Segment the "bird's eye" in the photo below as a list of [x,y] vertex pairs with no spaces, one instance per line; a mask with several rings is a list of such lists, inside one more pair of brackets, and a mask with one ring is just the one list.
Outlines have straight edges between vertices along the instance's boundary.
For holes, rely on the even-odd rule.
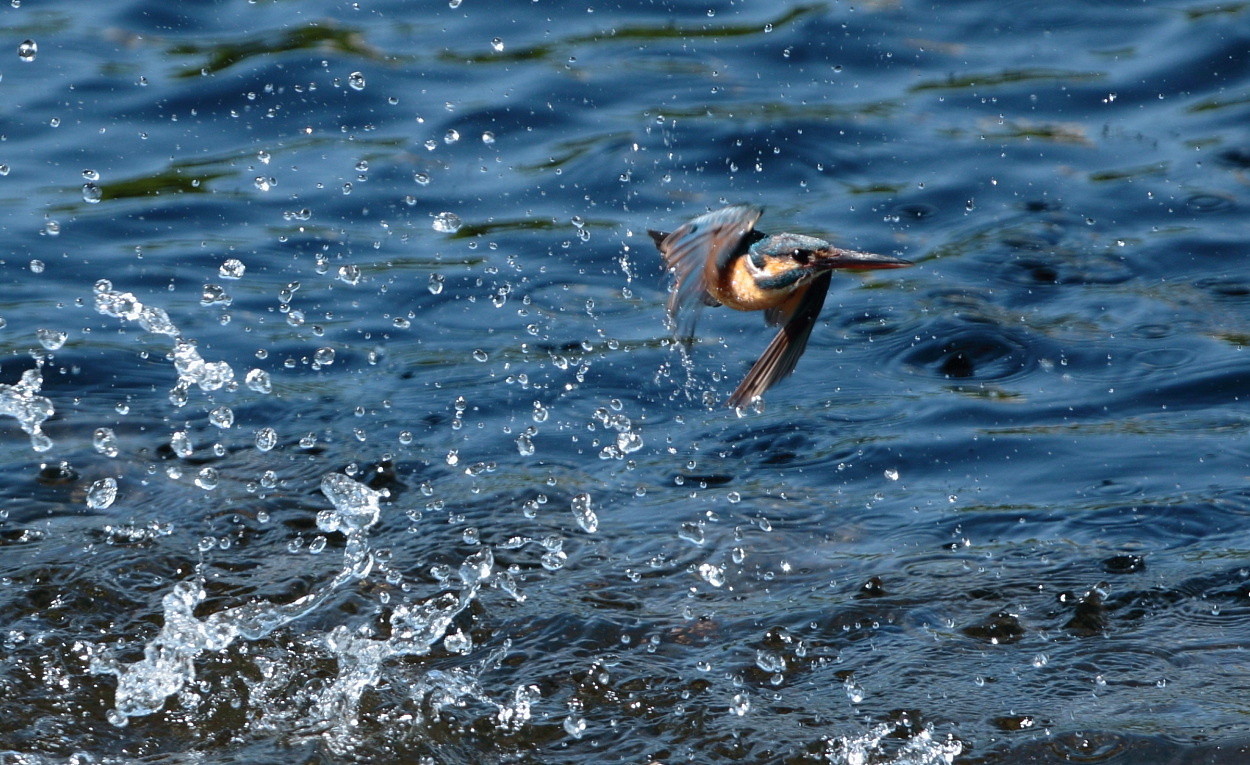
[[792,253],[792,258],[797,262],[803,264],[807,263],[809,258],[809,254],[806,250],[796,249]]

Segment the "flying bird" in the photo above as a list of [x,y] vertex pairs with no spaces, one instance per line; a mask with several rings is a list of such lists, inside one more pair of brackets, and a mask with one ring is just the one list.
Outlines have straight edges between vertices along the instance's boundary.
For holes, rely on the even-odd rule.
[[711,211],[692,219],[670,233],[648,230],[673,280],[666,309],[681,341],[692,339],[698,310],[703,306],[724,306],[743,311],[764,310],[766,324],[780,329],[727,401],[729,407],[740,408],[755,399],[794,370],[824,304],[833,269],[860,270],[898,268],[913,265],[909,260],[838,248],[820,238],[790,233],[767,235],[754,228],[764,209],[756,205],[739,204]]

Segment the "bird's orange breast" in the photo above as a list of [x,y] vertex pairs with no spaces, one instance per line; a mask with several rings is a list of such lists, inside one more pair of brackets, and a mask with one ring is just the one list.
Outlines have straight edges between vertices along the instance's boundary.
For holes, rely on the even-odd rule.
[[708,291],[717,301],[735,310],[746,311],[763,310],[776,307],[785,301],[794,289],[774,290],[764,290],[759,287],[757,276],[751,273],[747,265],[747,255],[731,260],[728,268],[718,273],[712,260],[706,263],[704,276]]

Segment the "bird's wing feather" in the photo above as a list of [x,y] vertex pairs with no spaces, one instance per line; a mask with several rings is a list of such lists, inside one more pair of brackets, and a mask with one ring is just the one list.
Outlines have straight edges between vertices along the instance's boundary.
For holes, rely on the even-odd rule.
[[721,304],[709,293],[704,271],[710,258],[719,266],[723,266],[741,246],[744,239],[752,232],[763,208],[751,205],[735,205],[703,214],[684,224],[671,233],[650,232],[662,256],[665,268],[673,274],[673,282],[667,306],[669,318],[677,329],[678,337],[684,340],[692,337],[699,308],[704,305],[716,306]]
[[764,310],[766,326],[778,326],[788,321],[802,305],[806,297],[806,290],[798,289],[781,304]]
[[740,408],[762,394],[777,382],[792,373],[799,359],[804,352],[810,335],[825,301],[832,274],[826,271],[818,276],[783,306],[777,315],[781,319],[781,310],[788,307],[784,324],[727,401],[727,405],[734,408]]

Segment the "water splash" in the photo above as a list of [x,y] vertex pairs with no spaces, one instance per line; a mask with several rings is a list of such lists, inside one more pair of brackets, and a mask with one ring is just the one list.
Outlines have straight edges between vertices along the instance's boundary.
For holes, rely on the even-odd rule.
[[232,385],[234,378],[234,371],[226,361],[208,362],[199,353],[193,340],[185,339],[163,308],[146,306],[132,293],[115,291],[108,280],[99,280],[95,286],[95,306],[98,313],[129,321],[137,321],[144,330],[154,333],[174,337],[173,358],[179,379],[169,393],[170,402],[179,407],[186,405],[188,392],[194,384],[207,393]]
[[613,442],[609,443],[602,448],[599,455],[600,459],[622,459],[626,456],[643,448],[644,442],[640,433],[635,430],[631,418],[619,412],[623,405],[619,400],[613,398],[608,408],[600,407],[594,411],[593,417],[602,427],[616,432]]
[[[288,604],[259,600],[197,618],[193,612],[206,598],[202,580],[180,582],[163,598],[164,624],[159,634],[145,646],[143,659],[130,664],[119,663],[108,649],[92,651],[91,672],[117,676],[118,682],[108,720],[123,727],[131,718],[154,714],[196,680],[196,661],[206,652],[222,651],[238,639],[256,641],[317,609],[342,587],[368,577],[376,562],[368,541],[369,530],[378,522],[386,492],[372,489],[338,472],[322,477],[321,490],[333,506],[318,513],[317,526],[324,534],[339,533],[345,537],[342,568],[330,581]],[[311,642],[315,648],[325,651],[338,665],[332,677],[301,690],[311,725],[349,737],[358,723],[356,715],[363,693],[380,684],[386,663],[396,658],[426,655],[446,640],[459,634],[452,622],[469,607],[484,586],[498,584],[500,589],[522,600],[507,572],[496,572],[493,554],[489,547],[464,559],[455,577],[459,584],[428,599],[395,605],[389,615],[389,636],[383,639],[370,630],[339,624]],[[526,724],[538,691],[519,687],[508,704],[489,701],[474,678],[488,666],[496,665],[508,649],[508,643],[482,661],[476,670],[426,671],[407,691],[418,707],[436,711],[440,705],[459,704],[461,699],[475,699],[493,706],[499,725],[512,729]],[[253,660],[266,680],[252,686],[253,702],[264,708],[280,702],[290,703],[281,684],[288,680],[285,673],[266,670],[272,659],[257,655]]]
[[883,723],[857,736],[842,736],[828,740],[824,756],[827,761],[844,761],[853,765],[865,765],[869,763],[889,763],[893,765],[951,765],[963,750],[962,742],[951,736],[941,739],[935,738],[932,725],[925,725],[913,735],[904,738],[898,742],[900,732],[897,726]]
[[574,517],[579,526],[587,533],[597,533],[599,523],[597,516],[591,505],[591,496],[587,493],[579,493],[572,498],[571,507]]
[[115,675],[118,679],[113,708],[107,717],[114,725],[125,726],[130,718],[152,714],[160,710],[167,699],[196,679],[194,660],[206,651],[220,651],[240,637],[256,640],[312,611],[332,593],[344,584],[367,574],[371,565],[364,531],[378,519],[378,502],[386,493],[373,490],[338,474],[323,477],[322,490],[335,507],[319,514],[318,523],[323,531],[341,530],[348,539],[343,569],[329,584],[287,604],[256,601],[198,618],[193,611],[206,597],[201,580],[180,582],[162,600],[164,624],[160,633],[144,648],[144,659],[129,665],[119,664],[107,651],[91,658],[92,673]]
[[13,385],[0,384],[0,415],[13,417],[17,419],[23,431],[30,435],[32,448],[37,452],[45,452],[52,448],[53,442],[42,430],[42,423],[55,412],[54,407],[50,398],[39,395],[43,380],[40,363],[36,368],[27,370],[23,373],[19,382]]

